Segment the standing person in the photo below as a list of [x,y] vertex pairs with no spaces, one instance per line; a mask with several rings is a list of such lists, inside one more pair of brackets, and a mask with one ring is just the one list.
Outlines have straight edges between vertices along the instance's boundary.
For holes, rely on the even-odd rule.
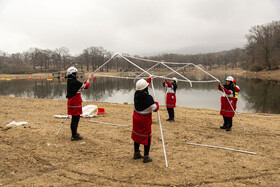
[[74,67],[70,67],[67,71],[67,93],[66,98],[68,99],[67,103],[67,107],[68,115],[72,115],[71,128],[72,136],[70,141],[81,140],[84,138],[77,133],[78,124],[80,119],[80,117],[81,113],[82,115],[82,102],[81,93],[84,89],[88,89],[90,85],[89,83],[91,78],[90,77],[83,83],[77,80],[77,74],[78,70]]
[[175,77],[173,77],[171,81],[172,82],[168,82],[165,78],[163,84],[163,85],[166,89],[167,87],[166,96],[166,106],[169,116],[169,117],[166,121],[174,122],[174,109],[176,106],[176,92],[177,86],[176,81],[177,83],[177,78]]
[[[234,112],[231,107],[235,108],[234,104],[233,99],[235,95],[235,91],[233,83],[233,79],[234,80],[232,76],[228,76],[226,79],[226,84],[224,85],[221,84],[221,82],[219,82],[218,89],[223,92],[223,94],[221,98],[221,107],[220,114],[223,116],[224,122],[223,126],[219,127],[222,129],[226,129],[226,131],[230,131],[232,126],[232,117],[234,117]],[[229,98],[230,104],[228,101]],[[227,95],[228,99],[226,97]]]
[[[133,122],[133,126],[131,138],[133,139],[134,143],[134,155],[133,159],[139,159],[143,158],[143,163],[152,162],[152,160],[149,156],[149,155],[152,133],[151,124],[152,126],[152,111],[156,112],[159,108],[158,102],[154,101],[152,96],[150,94],[149,96],[148,88],[149,84],[151,81],[151,77],[149,77],[146,82],[144,79],[137,80],[136,85],[136,90],[134,97],[134,105]],[[140,144],[144,144],[144,158],[140,153],[140,149],[139,151]]]
[[233,84],[235,89],[235,93],[234,100],[233,98],[235,108],[234,108],[236,111],[238,96],[238,92],[239,94],[240,90],[239,86],[236,85],[236,80],[233,80]]

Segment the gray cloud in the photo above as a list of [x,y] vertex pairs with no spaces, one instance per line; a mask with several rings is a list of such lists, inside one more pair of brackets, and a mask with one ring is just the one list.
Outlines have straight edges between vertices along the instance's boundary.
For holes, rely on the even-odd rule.
[[237,47],[243,47],[246,42],[245,36],[252,26],[269,22],[279,19],[280,15],[279,7],[279,1],[275,0],[226,0],[228,1],[220,0],[176,0],[172,1],[168,0],[82,0],[78,1],[70,0],[50,0],[46,1],[38,0],[0,0],[0,50],[10,52],[20,52],[31,47],[47,48],[52,49],[64,46],[69,48],[72,54],[78,54],[85,48],[91,46],[102,46],[106,49],[116,52],[123,52],[133,54],[147,54],[165,52],[174,52],[179,51],[185,53],[191,53],[193,48],[198,52],[201,45],[201,52],[224,50]]

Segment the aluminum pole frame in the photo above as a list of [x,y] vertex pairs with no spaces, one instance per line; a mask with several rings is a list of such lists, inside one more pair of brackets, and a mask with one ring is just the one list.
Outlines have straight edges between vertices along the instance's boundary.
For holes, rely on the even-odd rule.
[[[164,154],[165,160],[166,168],[168,168],[168,164],[167,159],[165,147],[163,133],[161,123],[159,112],[159,111],[158,109],[157,113],[159,121],[161,135],[163,147]],[[153,80],[151,80],[151,83],[153,92],[155,99],[156,100],[157,100],[156,97],[155,90],[154,89]]]
[[[192,88],[192,84],[190,80],[184,76],[174,70],[165,64],[167,62],[160,62],[160,64],[164,65],[166,67],[177,74],[182,77],[189,82],[189,83]],[[159,61],[145,59],[145,60],[150,62],[154,62],[158,63]],[[129,57],[135,59],[143,60],[143,59],[135,57]],[[123,56],[122,57],[132,63],[131,61],[127,59]],[[127,55],[126,57],[128,57]]]
[[57,137],[59,133],[64,125],[66,121],[69,117],[69,115],[67,115],[67,116],[60,128],[57,133],[56,135]]
[[115,126],[128,127],[128,125],[112,124],[103,122],[94,121],[90,120],[88,120],[89,122],[103,124],[108,125]]
[[[109,75],[99,74],[95,74],[95,77],[102,77],[115,78],[126,79],[130,79],[135,80],[135,78],[131,77],[127,77],[117,76]],[[172,80],[172,78],[168,77],[153,75],[152,74],[153,78],[162,78],[170,80]],[[181,79],[176,79],[179,81],[185,82],[189,82],[189,81]],[[140,77],[143,78],[149,78],[147,77]],[[204,81],[198,81],[200,82],[206,82]],[[197,81],[193,81],[196,82],[197,82]]]
[[[171,68],[165,64],[163,63],[172,64],[190,64],[194,66],[199,69],[213,78],[218,82],[220,82],[219,79],[218,79],[198,66],[192,63],[182,63],[164,62],[159,62],[168,68],[169,69],[176,73],[187,80],[190,84],[192,88],[192,84],[191,81],[182,75]],[[89,75],[91,76],[97,71],[114,58],[118,55],[138,68],[144,72],[151,76],[151,74],[145,70],[135,64],[134,63],[123,56],[117,53],[114,55],[101,66]],[[233,108],[230,102],[229,101],[228,96],[225,94],[226,97],[231,107],[238,119],[244,131],[245,131],[245,128],[236,112]],[[144,59],[151,62],[155,62],[158,63],[159,61]],[[135,59],[143,60],[143,59],[135,57],[129,57]],[[194,82],[205,82],[207,81],[192,81]],[[157,77],[163,77],[161,76],[154,76]],[[225,93],[224,88],[223,91]],[[209,81],[206,82],[210,82],[211,81]]]
[[251,152],[240,150],[228,148],[217,146],[206,145],[202,144],[192,143],[188,143],[186,144],[193,145],[202,146],[207,147],[216,148],[228,150],[239,152],[250,154],[257,155],[257,153]]
[[95,70],[95,71],[91,73],[89,77],[90,77],[96,72],[100,69],[110,61],[118,55],[120,54],[117,53],[115,54],[108,60],[102,65]]
[[[186,64],[188,65],[184,65],[184,66],[177,69],[174,71],[178,71],[192,64]],[[164,76],[167,76],[175,72],[171,72],[166,75]]]
[[162,62],[160,63],[169,69],[174,72],[188,81],[189,81],[190,86],[192,87],[192,82],[187,78],[174,70]]
[[131,61],[125,57],[119,54],[118,55],[120,56],[124,59],[132,64],[139,69],[146,73],[150,76],[153,75],[151,74],[142,68]]
[[[158,63],[146,70],[147,71],[148,71],[153,68],[157,66],[157,65],[161,63],[159,61]],[[144,74],[144,72],[139,75],[134,78],[136,79],[142,75]]]

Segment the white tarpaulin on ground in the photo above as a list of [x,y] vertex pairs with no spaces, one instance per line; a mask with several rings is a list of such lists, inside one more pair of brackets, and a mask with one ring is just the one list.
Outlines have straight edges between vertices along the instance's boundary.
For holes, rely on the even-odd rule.
[[5,126],[10,127],[17,126],[26,125],[29,123],[27,122],[22,121],[20,122],[13,121],[11,122]]
[[[83,115],[82,113],[81,117],[88,118],[96,116],[98,112],[98,107],[95,105],[87,105],[83,107],[82,106]],[[64,119],[68,117],[68,115],[54,115],[54,117],[59,118],[64,118]]]
[[83,112],[83,115],[82,113],[81,117],[85,117],[85,118],[89,117],[93,117],[97,115],[98,111],[98,107],[95,105],[87,105],[82,108]]

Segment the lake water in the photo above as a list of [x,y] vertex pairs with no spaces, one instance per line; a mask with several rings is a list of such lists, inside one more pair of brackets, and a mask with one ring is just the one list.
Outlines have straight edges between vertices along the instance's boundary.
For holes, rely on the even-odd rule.
[[[237,85],[241,88],[237,105],[237,112],[254,112],[267,113],[280,113],[280,81],[249,79],[241,77],[236,77]],[[24,97],[41,98],[66,100],[66,81],[62,79],[54,79],[53,81],[43,80],[14,80],[8,81],[4,80],[0,81],[0,95],[16,97]],[[93,101],[119,103],[127,102],[133,105],[133,98],[135,90],[135,85],[134,80],[126,79],[104,78],[98,77],[95,81],[91,80],[91,87],[82,93],[82,97],[84,101]],[[222,92],[217,89],[217,83],[194,83],[192,88],[187,82],[179,82],[176,95],[177,97],[177,106],[197,108],[203,108],[219,110],[220,108],[220,97]],[[159,101],[160,105],[164,105],[165,96],[164,89],[161,82],[163,80],[154,79],[154,83],[157,101]],[[149,87],[149,93],[153,95],[152,89]],[[224,80],[225,76],[219,78],[220,80]]]

